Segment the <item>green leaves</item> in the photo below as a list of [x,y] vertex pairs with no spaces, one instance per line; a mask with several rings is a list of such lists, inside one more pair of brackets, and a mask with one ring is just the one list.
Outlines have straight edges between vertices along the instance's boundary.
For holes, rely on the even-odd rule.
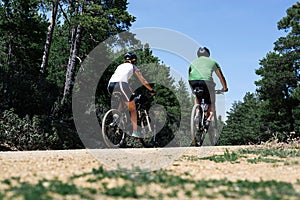
[[287,16],[281,19],[278,23],[278,29],[281,30],[283,30],[282,29],[287,31],[288,29],[292,29],[292,32],[295,32],[293,31],[300,33],[297,31],[300,31],[299,27],[300,15],[300,3],[298,2],[286,11],[287,15]]

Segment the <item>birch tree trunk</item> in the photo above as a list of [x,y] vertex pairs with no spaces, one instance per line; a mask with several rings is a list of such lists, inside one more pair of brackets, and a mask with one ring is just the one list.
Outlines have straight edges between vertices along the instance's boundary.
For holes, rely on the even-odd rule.
[[52,8],[52,13],[49,28],[48,26],[48,31],[44,48],[43,58],[42,59],[42,63],[40,69],[41,72],[44,73],[48,64],[49,55],[52,41],[53,34],[55,26],[57,13],[58,9],[58,5],[60,0],[54,0],[56,1],[52,1],[53,9]]
[[[76,69],[76,60],[78,57],[77,55],[79,51],[80,47],[81,34],[82,26],[80,20],[76,26],[75,24],[72,30],[71,43],[70,54],[67,68],[65,84],[64,89],[63,97],[61,101],[61,106],[64,108],[67,103],[68,98],[70,98],[72,94],[72,92],[74,85]],[[75,6],[75,11],[74,15],[76,16],[78,14],[83,15],[85,9],[86,1],[83,1],[81,5],[80,5],[76,3]]]
[[72,31],[72,36],[70,54],[67,68],[66,77],[64,91],[62,101],[61,99],[61,103],[63,106],[66,102],[67,98],[71,96],[75,78],[76,66],[77,53],[78,53],[80,45],[81,28],[81,25],[77,25]]
[[8,68],[10,68],[12,62],[13,52],[13,43],[12,45],[13,36],[12,35],[8,38],[10,38],[9,41],[8,45],[8,49],[7,64]]

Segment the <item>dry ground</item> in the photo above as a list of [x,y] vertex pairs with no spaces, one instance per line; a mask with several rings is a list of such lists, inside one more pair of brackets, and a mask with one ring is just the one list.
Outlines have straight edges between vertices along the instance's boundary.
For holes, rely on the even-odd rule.
[[[14,152],[0,152],[0,180],[9,179],[13,177],[20,177],[23,182],[35,183],[43,179],[58,179],[64,181],[77,174],[82,174],[85,172],[91,172],[93,168],[96,169],[102,166],[108,170],[134,170],[138,168],[149,171],[162,169],[169,170],[174,174],[183,175],[186,171],[197,180],[206,179],[227,179],[232,181],[241,180],[259,181],[264,180],[273,180],[286,182],[295,185],[295,189],[300,193],[300,189],[299,185],[300,179],[300,157],[287,158],[285,162],[273,163],[262,162],[252,163],[247,162],[246,158],[241,158],[238,163],[223,162],[219,163],[213,161],[194,159],[216,155],[223,155],[227,148],[230,153],[242,148],[250,148],[247,146],[233,147],[205,147],[197,148],[191,147],[187,148],[167,149],[124,149],[74,150],[50,151],[36,151]],[[80,184],[85,185],[84,180]],[[251,158],[250,154],[247,158]],[[4,187],[0,185],[0,189]]]

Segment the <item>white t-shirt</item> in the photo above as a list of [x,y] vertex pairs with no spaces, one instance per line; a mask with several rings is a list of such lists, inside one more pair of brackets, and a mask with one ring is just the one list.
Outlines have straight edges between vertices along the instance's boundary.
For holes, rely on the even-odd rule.
[[136,66],[130,63],[124,63],[120,65],[119,65],[110,79],[109,82],[124,82],[128,83],[128,81],[131,77],[135,71],[135,70],[139,70]]

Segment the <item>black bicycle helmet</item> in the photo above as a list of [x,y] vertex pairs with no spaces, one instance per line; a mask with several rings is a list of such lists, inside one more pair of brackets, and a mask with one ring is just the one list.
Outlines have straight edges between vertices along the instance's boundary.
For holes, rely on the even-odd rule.
[[206,47],[200,47],[197,52],[197,55],[198,57],[203,56],[209,57],[210,56],[210,52],[208,48]]
[[136,54],[129,52],[128,52],[124,54],[124,62],[136,63],[137,59],[137,58]]

